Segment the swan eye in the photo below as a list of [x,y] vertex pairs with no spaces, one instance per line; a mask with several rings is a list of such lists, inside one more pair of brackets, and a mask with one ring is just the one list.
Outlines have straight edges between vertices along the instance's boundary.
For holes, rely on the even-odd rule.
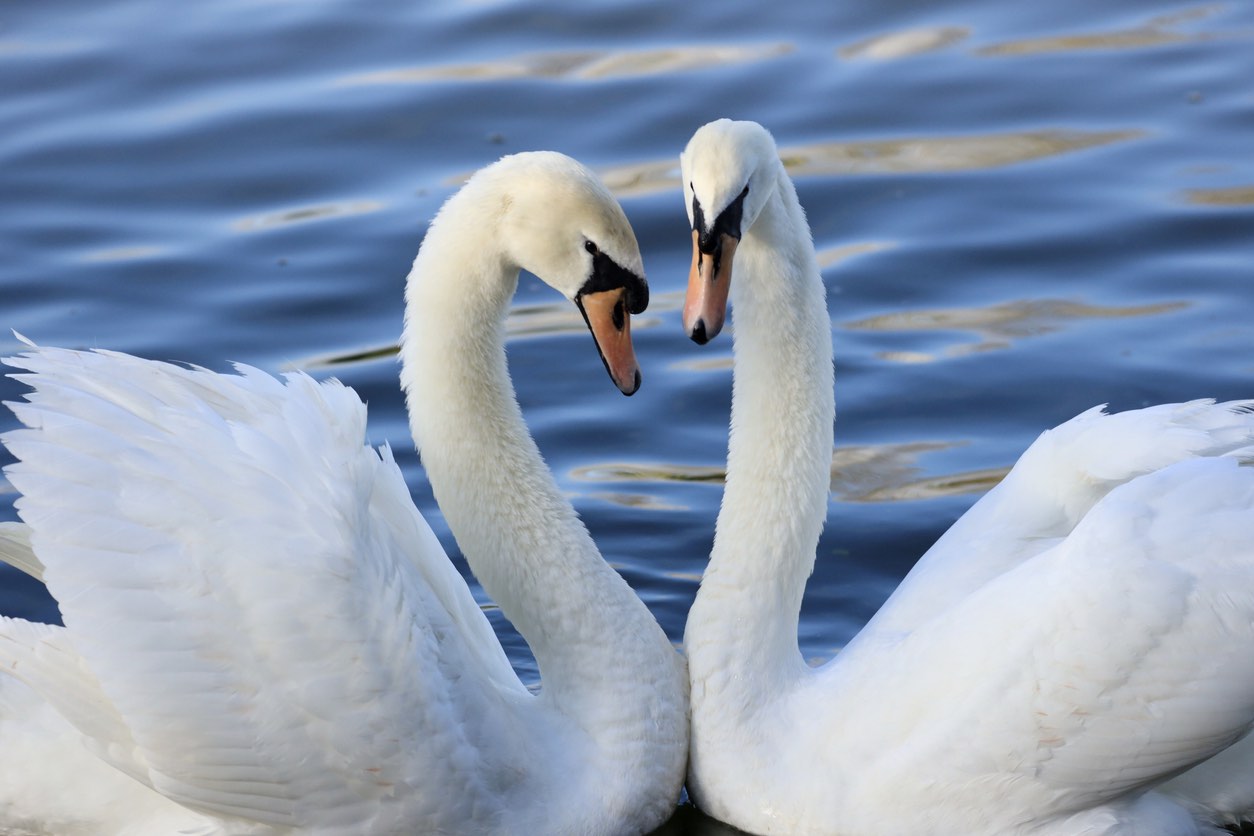
[[598,254],[599,250],[596,244],[590,240],[586,240],[584,247],[587,252],[594,256]]
[[747,184],[739,196],[740,199],[742,199],[748,195],[749,191],[749,187]]

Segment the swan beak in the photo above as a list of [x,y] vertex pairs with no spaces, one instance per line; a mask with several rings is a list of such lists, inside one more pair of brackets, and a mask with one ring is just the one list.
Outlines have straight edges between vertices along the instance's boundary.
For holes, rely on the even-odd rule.
[[683,323],[685,331],[693,341],[703,345],[715,337],[721,330],[724,324],[732,271],[733,258],[739,241],[736,237],[723,233],[717,236],[713,251],[706,254],[700,247],[701,233],[695,228],[692,232],[693,244],[693,255],[683,313]]
[[630,329],[630,318],[626,288],[620,287],[602,291],[580,293],[575,300],[592,334],[603,362],[611,378],[622,393],[629,396],[637,391],[641,382],[641,375],[634,351]]

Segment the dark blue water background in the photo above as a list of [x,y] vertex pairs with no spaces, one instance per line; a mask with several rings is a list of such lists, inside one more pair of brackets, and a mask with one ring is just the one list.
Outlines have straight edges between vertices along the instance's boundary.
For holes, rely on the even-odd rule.
[[[531,431],[600,545],[677,641],[713,536],[730,394],[730,340],[698,348],[681,337],[678,312],[691,246],[677,180],[677,154],[697,126],[720,115],[760,120],[774,131],[796,180],[824,261],[837,358],[837,435],[829,522],[806,598],[800,637],[807,657],[828,658],[859,628],[928,545],[992,483],[1040,431],[1098,402],[1120,409],[1199,397],[1254,397],[1254,3],[1167,0],[884,2],[421,2],[69,0],[3,4],[0,27],[0,351],[16,350],[10,327],[44,344],[111,349],[226,368],[231,361],[338,376],[369,400],[371,441],[396,447],[418,504],[455,553],[411,448],[390,348],[399,335],[403,279],[432,213],[468,173],[506,153],[542,147],[566,152],[599,169],[619,194],[639,237],[655,301],[635,327],[645,387],[631,400],[615,393],[577,316],[553,292],[526,276],[517,300],[510,365]],[[55,620],[56,607],[37,584],[0,567],[0,613]],[[525,645],[492,613],[512,659],[527,682],[537,677]],[[12,488],[0,479],[0,519],[14,519]],[[0,399],[18,397],[21,386],[1,380]]]

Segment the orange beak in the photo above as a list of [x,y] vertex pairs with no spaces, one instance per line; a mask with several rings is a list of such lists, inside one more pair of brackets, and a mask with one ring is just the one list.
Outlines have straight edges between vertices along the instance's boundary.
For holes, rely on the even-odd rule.
[[635,355],[630,330],[630,317],[624,288],[615,288],[608,290],[581,294],[576,301],[594,338],[604,364],[613,381],[623,394],[630,396],[638,390],[641,382],[641,375]]
[[691,339],[700,344],[704,344],[715,337],[721,330],[724,324],[731,279],[733,259],[739,240],[731,235],[721,234],[713,253],[703,253],[699,245],[700,237],[699,231],[694,229],[692,233],[693,243],[693,254],[683,314],[684,329]]

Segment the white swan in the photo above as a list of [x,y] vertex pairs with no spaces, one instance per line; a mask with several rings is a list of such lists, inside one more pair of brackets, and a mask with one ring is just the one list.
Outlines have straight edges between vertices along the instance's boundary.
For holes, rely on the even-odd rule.
[[688,788],[699,807],[722,820],[757,834],[987,834],[1171,836],[1212,832],[1208,820],[1241,813],[1254,798],[1254,773],[1244,765],[1221,792],[1191,793],[1187,774],[1173,788],[1197,814],[1149,788],[1226,748],[1254,724],[1254,469],[1237,465],[1254,453],[1254,403],[1192,402],[1111,415],[1092,409],[1040,437],[1001,484],[978,502],[925,556],[871,622],[829,664],[808,668],[797,649],[798,612],[827,510],[833,415],[831,326],[808,225],[771,137],[759,124],[721,120],[699,129],[680,158],[695,252],[683,322],[690,337],[704,343],[721,329],[729,287],[735,316],[733,401],[726,485],[711,559],[688,619],[685,637],[691,680],[692,745]]
[[[686,679],[681,658],[642,602],[602,558],[546,467],[522,419],[507,372],[502,328],[521,267],[541,276],[583,310],[613,380],[628,395],[640,384],[628,322],[648,301],[637,243],[622,210],[594,174],[563,155],[539,152],[508,157],[476,174],[433,221],[408,279],[401,375],[416,441],[440,507],[476,575],[534,650],[544,685],[537,696],[521,685],[478,605],[413,504],[392,454],[364,446],[365,407],[350,389],[297,374],[281,382],[252,368],[226,376],[110,353],[36,348],[8,361],[34,390],[12,408],[25,425],[2,438],[19,461],[8,469],[39,566],[64,615],[65,628],[5,619],[0,626],[0,668],[25,682],[0,676],[0,833],[195,834],[641,833],[672,814],[682,785],[687,749]],[[20,552],[20,530],[8,529],[10,550]]]

